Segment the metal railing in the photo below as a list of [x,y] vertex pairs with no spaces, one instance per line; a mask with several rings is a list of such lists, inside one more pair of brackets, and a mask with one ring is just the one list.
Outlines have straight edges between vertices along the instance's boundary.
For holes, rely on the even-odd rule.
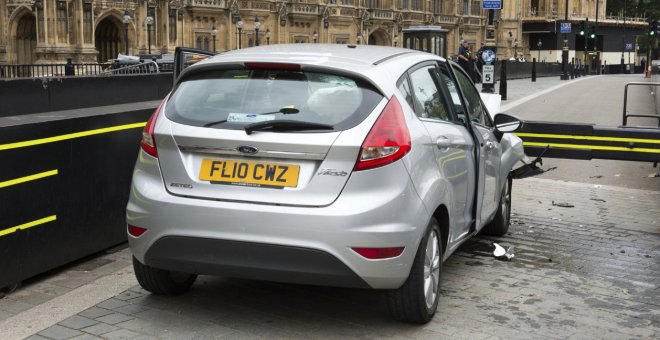
[[660,115],[636,114],[631,114],[627,113],[628,89],[630,85],[639,86],[650,86],[650,93],[656,93],[657,89],[660,85],[660,83],[648,82],[630,82],[625,85],[624,94],[624,100],[622,120],[622,125],[627,127],[627,122],[629,117],[642,118],[647,118],[656,119],[658,128],[660,128]]
[[73,75],[81,76],[84,75],[95,75],[101,73],[107,65],[99,64],[25,64],[3,65],[0,64],[0,79],[26,78],[37,77],[56,77],[68,75],[73,68]]
[[155,73],[159,73],[160,71],[159,65],[154,60],[149,62],[140,63],[134,64],[124,64],[114,63],[111,68],[103,71],[98,75],[133,75]]
[[35,78],[42,78],[70,76],[99,76],[133,74],[144,74],[162,72],[173,72],[173,62],[161,62],[151,61],[142,63],[128,64],[129,63],[113,62],[98,64],[4,64],[0,64],[0,79]]

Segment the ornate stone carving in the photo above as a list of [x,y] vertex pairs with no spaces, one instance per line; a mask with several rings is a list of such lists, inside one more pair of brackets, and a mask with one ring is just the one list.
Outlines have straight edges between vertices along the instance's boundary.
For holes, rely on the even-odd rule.
[[325,6],[322,10],[322,15],[323,25],[326,30],[329,26],[329,24],[330,10],[328,6]]
[[287,20],[288,11],[288,7],[286,3],[283,2],[278,5],[278,10],[277,10],[280,23],[281,26],[286,26]]

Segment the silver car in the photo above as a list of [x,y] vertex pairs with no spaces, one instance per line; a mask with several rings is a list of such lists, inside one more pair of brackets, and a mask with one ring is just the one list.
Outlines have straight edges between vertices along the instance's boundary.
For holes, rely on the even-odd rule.
[[492,119],[469,77],[456,64],[430,54],[404,49],[375,46],[300,44],[263,46],[223,53],[188,67],[180,74],[171,93],[165,98],[144,129],[127,209],[128,236],[136,275],[141,286],[155,294],[179,294],[189,289],[199,274],[307,284],[388,290],[388,305],[395,318],[412,323],[428,323],[437,309],[443,261],[464,241],[479,232],[502,236],[509,227],[512,166],[524,157],[521,140],[511,133],[522,123],[514,117],[501,114]]

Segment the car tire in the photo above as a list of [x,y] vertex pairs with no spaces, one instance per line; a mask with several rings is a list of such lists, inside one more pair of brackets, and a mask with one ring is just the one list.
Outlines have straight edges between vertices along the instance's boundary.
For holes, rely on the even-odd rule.
[[157,295],[177,295],[188,291],[196,279],[198,275],[170,271],[156,268],[143,264],[133,257],[133,266],[136,277],[140,285],[146,290]]
[[440,292],[440,282],[442,275],[442,239],[438,222],[432,218],[420,243],[408,278],[400,288],[388,292],[388,305],[390,312],[395,319],[409,323],[422,324],[429,322],[433,317],[437,309]]
[[493,236],[501,236],[507,233],[510,225],[511,209],[511,202],[512,180],[511,176],[509,176],[502,192],[497,212],[493,220],[482,229],[482,234]]

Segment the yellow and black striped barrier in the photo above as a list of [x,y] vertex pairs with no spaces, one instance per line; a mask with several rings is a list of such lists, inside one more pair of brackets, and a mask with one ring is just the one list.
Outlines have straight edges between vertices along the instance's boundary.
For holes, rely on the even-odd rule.
[[620,127],[610,127],[585,124],[556,123],[544,122],[525,122],[520,130],[514,133],[522,139],[526,155],[531,156],[537,156],[547,149],[542,157],[591,160],[592,159],[604,159],[630,161],[660,162],[660,128]]
[[64,119],[21,118],[20,125],[7,118],[0,118],[0,288],[103,250],[126,240],[125,221],[125,208],[129,192],[132,172],[139,147],[141,131],[154,108],[146,105],[132,107],[127,103],[128,107],[120,112],[100,112],[96,115],[81,115]]

